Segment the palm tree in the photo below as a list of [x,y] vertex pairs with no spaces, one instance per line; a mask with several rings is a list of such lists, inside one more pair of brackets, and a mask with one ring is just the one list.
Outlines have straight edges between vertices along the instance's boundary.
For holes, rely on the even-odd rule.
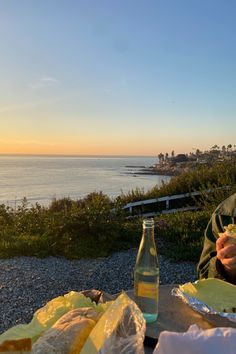
[[163,163],[164,159],[164,154],[163,153],[159,153],[159,155],[158,153],[159,163]]
[[196,149],[196,154],[197,156],[201,154],[201,153],[200,149]]
[[216,144],[212,146],[211,150],[219,150],[219,146]]

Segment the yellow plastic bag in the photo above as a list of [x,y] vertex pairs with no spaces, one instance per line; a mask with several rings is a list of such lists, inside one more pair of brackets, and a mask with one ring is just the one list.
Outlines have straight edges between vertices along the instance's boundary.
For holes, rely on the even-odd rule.
[[144,353],[144,348],[143,344],[145,335],[146,323],[144,318],[140,310],[133,300],[132,300],[123,292],[109,307],[102,316],[91,332],[82,349],[81,354],[96,354],[100,353],[105,354],[140,354]]
[[[0,343],[9,340],[17,340],[27,338],[31,338],[33,343],[44,333],[54,325],[56,321],[66,313],[77,308],[90,307],[103,314],[91,332],[81,351],[81,354],[143,354],[144,350],[143,342],[145,337],[146,323],[140,310],[135,303],[124,293],[118,296],[115,300],[96,304],[88,296],[92,292],[83,292],[88,294],[86,297],[83,293],[71,292],[63,296],[60,296],[50,301],[42,308],[35,312],[32,320],[29,324],[14,326],[0,336]],[[111,297],[102,294],[99,301],[106,301],[107,297],[110,301]]]
[[62,316],[69,311],[77,308],[86,307],[90,307],[95,308],[97,312],[101,312],[105,311],[108,306],[109,308],[110,302],[102,304],[97,304],[90,299],[91,298],[86,296],[81,292],[72,291],[65,295],[57,297],[48,302],[45,306],[36,311],[31,322],[28,324],[23,324],[12,327],[1,335],[0,336],[0,344],[6,340],[13,340],[18,339],[31,338],[33,343],[34,342]]

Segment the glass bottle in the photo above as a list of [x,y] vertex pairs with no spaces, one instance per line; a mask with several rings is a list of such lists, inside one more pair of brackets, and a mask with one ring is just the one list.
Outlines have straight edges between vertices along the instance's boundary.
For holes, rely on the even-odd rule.
[[137,304],[141,310],[147,323],[150,323],[156,321],[158,316],[158,308],[159,286],[159,265],[154,237],[154,219],[143,219],[143,232],[141,242],[139,248],[135,266],[134,271],[134,288],[135,300]]

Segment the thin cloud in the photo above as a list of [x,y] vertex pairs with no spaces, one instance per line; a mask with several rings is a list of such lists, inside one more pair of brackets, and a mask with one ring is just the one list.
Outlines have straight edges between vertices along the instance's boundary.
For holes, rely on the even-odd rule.
[[50,87],[54,87],[60,85],[60,81],[52,77],[48,76],[44,76],[39,79],[35,81],[28,84],[28,86],[32,89],[41,89]]
[[9,145],[9,144],[12,145],[12,144],[17,145],[31,145],[48,146],[56,146],[56,144],[54,143],[49,142],[45,142],[34,140],[12,140],[0,139],[0,144]]
[[52,98],[54,99],[42,100],[43,101],[28,102],[20,104],[14,104],[10,106],[0,106],[0,112],[8,112],[22,110],[33,108],[39,106],[50,103],[60,100],[57,98]]
[[10,106],[0,106],[0,112],[8,112],[28,109],[33,108],[38,106],[42,106],[48,104],[64,100],[67,97],[53,97],[55,98],[51,98],[37,101],[30,102],[26,102],[21,104],[14,104]]
[[62,101],[73,98],[83,97],[89,94],[87,90],[83,90],[68,94],[67,95],[59,96],[41,100],[36,101],[26,102],[18,104],[13,104],[9,106],[0,106],[0,113],[3,112],[8,112],[21,110],[25,110],[39,106],[43,106],[49,104]]

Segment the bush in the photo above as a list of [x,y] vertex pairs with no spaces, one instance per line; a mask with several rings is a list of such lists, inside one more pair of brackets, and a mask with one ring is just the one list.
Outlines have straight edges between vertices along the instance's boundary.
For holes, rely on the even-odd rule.
[[[123,210],[124,204],[131,201],[202,190],[200,201],[196,201],[201,211],[179,213],[161,216],[156,219],[158,236],[163,238],[169,245],[165,250],[166,255],[176,260],[191,260],[198,261],[202,248],[204,231],[212,212],[216,205],[236,190],[236,164],[226,162],[210,167],[200,167],[193,171],[183,173],[179,176],[173,177],[169,183],[154,188],[145,194],[142,189],[137,189],[125,195],[121,195],[113,201],[107,196],[102,193],[92,193],[82,199],[77,201],[66,198],[58,200],[53,200],[49,207],[43,207],[37,204],[29,208],[27,200],[23,199],[22,204],[15,209],[0,204],[0,258],[19,256],[64,256],[68,258],[97,257],[106,256],[112,252],[139,245],[141,235],[141,219],[128,220]],[[204,191],[208,188],[215,189],[213,193],[207,195]],[[229,188],[219,189],[214,188],[226,186]]]
[[182,172],[180,175],[172,177],[170,181],[167,183],[162,182],[161,186],[156,186],[145,193],[143,190],[139,189],[134,190],[126,194],[127,195],[123,194],[117,198],[119,202],[124,205],[128,203],[140,200],[156,198],[166,196],[192,192],[197,191],[204,191],[208,189],[214,189],[219,187],[230,186],[234,189],[236,188],[236,165],[235,160],[231,161],[227,161],[216,163],[212,166],[200,165],[195,169]]
[[164,238],[167,242],[166,243],[167,246],[163,249],[165,255],[166,255],[174,260],[185,260],[198,261],[202,250],[204,238],[204,231],[206,227],[211,216],[211,212],[207,211],[197,211],[193,212],[187,212],[163,215],[160,217],[156,218],[157,232],[157,236]]
[[55,201],[55,199],[47,209],[37,204],[29,209],[25,198],[19,207],[15,210],[1,206],[0,211],[1,224],[0,235],[0,257],[27,256],[64,256],[68,258],[97,257],[106,256],[114,251],[131,247],[136,246],[139,241],[140,229],[140,222],[137,220],[132,222],[127,220],[125,215],[121,208],[117,205],[115,209],[112,201],[105,195],[101,193],[92,193],[83,199],[76,202],[66,199]]

